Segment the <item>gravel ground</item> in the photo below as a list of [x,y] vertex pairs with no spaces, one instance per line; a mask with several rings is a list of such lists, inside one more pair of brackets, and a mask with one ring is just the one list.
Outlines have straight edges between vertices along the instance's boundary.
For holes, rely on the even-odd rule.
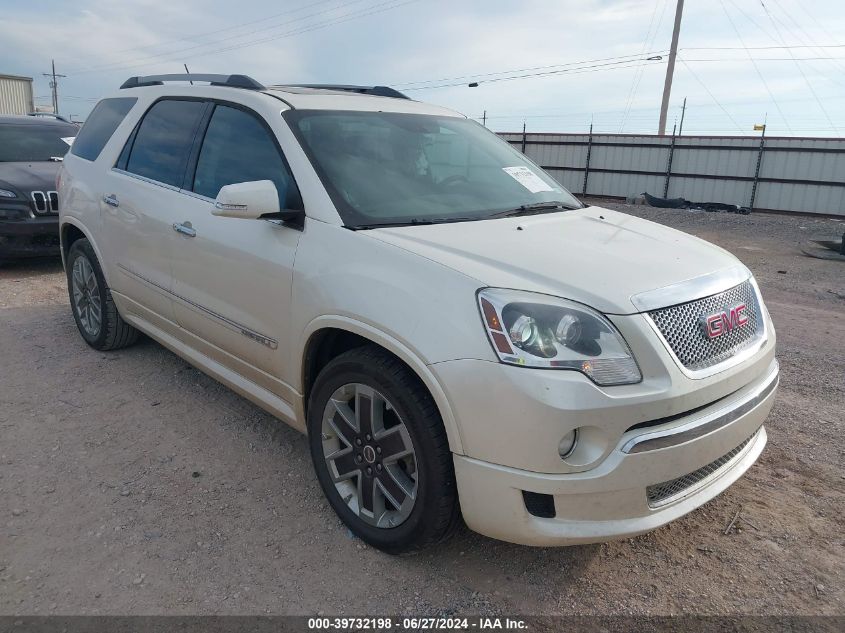
[[[71,319],[61,265],[55,261],[6,265],[0,273],[0,614],[516,614],[844,614],[845,479],[842,420],[845,380],[845,264],[805,258],[798,248],[808,237],[841,235],[845,223],[833,220],[767,215],[704,214],[606,203],[612,207],[694,233],[731,250],[756,273],[778,330],[783,382],[768,424],[770,443],[758,463],[726,493],[677,522],[649,534],[622,542],[557,549],[533,549],[490,540],[465,530],[442,547],[398,559],[370,549],[348,533],[324,501],[312,471],[305,439],[150,340],[109,355],[86,348]],[[728,536],[723,531],[740,508],[743,518]]]

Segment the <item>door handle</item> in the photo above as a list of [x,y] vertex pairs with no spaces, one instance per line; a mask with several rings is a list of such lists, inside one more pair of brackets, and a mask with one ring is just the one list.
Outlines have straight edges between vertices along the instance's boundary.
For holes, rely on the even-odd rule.
[[175,223],[171,226],[175,231],[188,237],[196,237],[196,230],[192,228],[190,221],[184,223]]
[[110,194],[103,197],[103,202],[110,206],[115,207],[119,207],[119,202],[117,198],[114,194]]

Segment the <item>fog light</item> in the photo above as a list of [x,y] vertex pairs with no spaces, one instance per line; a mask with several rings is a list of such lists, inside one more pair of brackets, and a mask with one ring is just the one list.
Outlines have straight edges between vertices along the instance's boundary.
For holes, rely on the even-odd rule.
[[578,436],[578,431],[576,429],[563,436],[559,443],[559,454],[561,458],[565,458],[572,454],[577,444]]

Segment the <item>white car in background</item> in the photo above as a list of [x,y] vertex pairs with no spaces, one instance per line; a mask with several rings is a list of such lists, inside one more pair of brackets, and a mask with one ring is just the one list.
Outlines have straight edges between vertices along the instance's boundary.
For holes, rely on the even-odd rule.
[[72,307],[81,335],[96,350],[116,349],[132,343],[141,331],[308,436],[315,471],[331,506],[354,533],[373,546],[395,554],[438,542],[463,518],[470,528],[491,537],[531,545],[566,545],[624,537],[650,530],[684,515],[726,489],[755,462],[767,441],[763,422],[773,404],[778,378],[774,330],[753,275],[734,256],[700,239],[654,223],[581,203],[538,167],[485,128],[452,111],[410,100],[390,88],[263,86],[245,76],[176,75],[132,78],[93,110],[64,162],[60,176],[61,239]]

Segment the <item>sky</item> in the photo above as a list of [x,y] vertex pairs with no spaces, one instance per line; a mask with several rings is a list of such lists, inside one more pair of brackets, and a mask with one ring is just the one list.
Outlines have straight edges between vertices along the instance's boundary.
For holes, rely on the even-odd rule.
[[[677,0],[239,0],[0,0],[0,73],[34,77],[36,104],[47,105],[51,102],[47,73],[54,58],[59,79],[60,112],[82,121],[99,98],[113,92],[128,76],[183,72],[185,63],[194,72],[248,74],[263,83],[334,83],[394,86],[416,99],[450,107],[479,120],[500,131],[561,132],[586,132],[592,122],[595,132],[655,134]],[[683,134],[755,134],[754,125],[766,122],[769,136],[845,136],[845,2],[837,0],[686,0],[668,118],[668,131],[679,124],[685,97]]]

